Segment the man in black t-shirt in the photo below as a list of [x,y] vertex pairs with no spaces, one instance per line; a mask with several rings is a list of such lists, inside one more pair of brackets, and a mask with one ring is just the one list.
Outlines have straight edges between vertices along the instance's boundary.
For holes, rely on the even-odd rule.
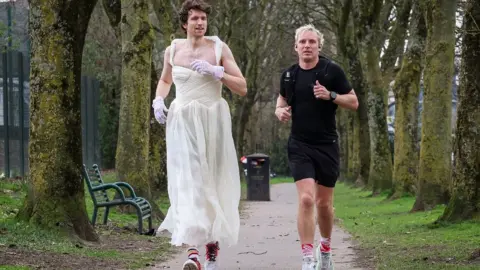
[[[339,148],[335,117],[337,106],[353,110],[358,108],[358,101],[354,91],[340,66],[324,57],[318,55],[323,43],[323,36],[313,25],[306,25],[296,30],[295,37],[295,49],[299,57],[299,61],[284,71],[281,77],[280,92],[275,113],[280,121],[287,122],[292,119],[291,133],[288,142],[288,154],[289,164],[299,195],[299,210],[297,223],[303,255],[302,270],[324,269],[329,270],[333,269],[333,265],[330,244],[334,216],[333,209],[333,190],[339,174]],[[317,215],[321,236],[320,243],[316,251],[316,260],[313,253],[315,228],[314,213],[314,205],[317,209]]]

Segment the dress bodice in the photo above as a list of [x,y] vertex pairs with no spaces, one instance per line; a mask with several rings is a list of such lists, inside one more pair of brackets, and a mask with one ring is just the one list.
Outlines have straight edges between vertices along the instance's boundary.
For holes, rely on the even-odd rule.
[[[221,99],[222,83],[216,80],[210,75],[203,75],[189,68],[181,66],[176,66],[173,61],[173,57],[175,52],[175,46],[177,39],[172,42],[170,49],[170,63],[172,66],[172,74],[173,82],[175,85],[175,99],[177,103],[189,103],[194,100],[200,103],[208,106],[208,105]],[[215,41],[215,52],[217,65],[219,64],[221,56],[221,50],[222,42],[218,37],[214,36],[215,37],[205,37]]]

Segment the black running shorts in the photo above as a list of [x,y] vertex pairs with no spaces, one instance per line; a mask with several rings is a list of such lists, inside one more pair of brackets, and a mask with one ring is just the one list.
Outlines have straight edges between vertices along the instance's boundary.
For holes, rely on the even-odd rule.
[[317,184],[334,188],[339,175],[339,147],[338,142],[315,145],[308,144],[294,139],[290,137],[288,141],[288,155],[289,165],[294,181],[309,178],[313,178]]

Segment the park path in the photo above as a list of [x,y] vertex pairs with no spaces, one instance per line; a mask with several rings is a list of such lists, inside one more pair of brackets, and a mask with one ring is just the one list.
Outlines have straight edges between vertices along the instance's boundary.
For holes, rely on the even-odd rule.
[[[300,244],[296,228],[297,194],[293,182],[271,185],[271,202],[260,202],[244,201],[243,205],[240,234],[238,245],[231,247],[220,247],[219,256],[220,270],[235,270],[240,269],[244,270],[263,269],[301,269],[301,263]],[[354,247],[349,235],[339,227],[335,225],[332,242],[335,270],[366,270],[366,268],[361,268],[355,264],[356,258]],[[185,253],[181,252],[173,257],[170,261],[156,264],[151,270],[169,269],[180,270],[185,258]],[[317,229],[316,239],[319,239],[319,234]],[[203,256],[204,248],[201,252]]]

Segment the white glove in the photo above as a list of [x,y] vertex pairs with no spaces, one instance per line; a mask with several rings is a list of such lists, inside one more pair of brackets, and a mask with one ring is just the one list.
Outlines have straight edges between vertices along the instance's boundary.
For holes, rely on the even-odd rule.
[[213,76],[216,80],[219,80],[223,78],[224,74],[224,67],[222,66],[214,66],[204,60],[200,60],[196,59],[198,60],[194,60],[191,64],[192,69],[203,75],[209,75]]
[[165,105],[164,103],[164,99],[161,97],[159,96],[155,98],[152,103],[152,107],[154,110],[155,119],[161,124],[165,124],[167,116],[166,117],[165,112],[168,112],[168,110]]

